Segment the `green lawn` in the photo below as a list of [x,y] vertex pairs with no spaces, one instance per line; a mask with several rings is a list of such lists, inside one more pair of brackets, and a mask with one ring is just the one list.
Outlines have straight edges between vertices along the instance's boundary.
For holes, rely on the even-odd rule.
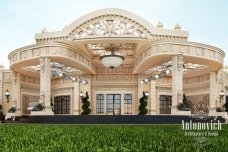
[[226,152],[228,151],[228,125],[223,125],[221,131],[218,131],[219,135],[216,137],[207,137],[203,143],[198,142],[193,137],[185,136],[184,132],[181,128],[181,125],[49,125],[35,124],[37,125],[29,124],[0,124],[0,152],[5,152],[9,151],[15,152],[19,151],[26,152],[52,151],[57,152],[64,151],[68,152],[85,151],[91,152],[95,151],[99,152],[104,151],[110,152],[115,151],[122,151],[126,152],[135,151],[143,152],[144,151],[148,152],[157,151],[162,152],[166,151],[175,152],[189,152],[196,151],[200,152],[203,151],[207,152],[211,151]]

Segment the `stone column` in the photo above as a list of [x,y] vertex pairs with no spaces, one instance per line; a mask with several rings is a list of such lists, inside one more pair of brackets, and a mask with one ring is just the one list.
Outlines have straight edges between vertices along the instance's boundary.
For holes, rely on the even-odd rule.
[[177,113],[177,107],[178,103],[182,103],[183,101],[183,56],[184,55],[180,54],[172,57],[172,105],[171,114],[173,114]]
[[12,75],[12,106],[15,107],[16,107],[16,114],[17,116],[21,116],[22,112],[21,105],[22,105],[21,100],[22,102],[21,98],[20,81],[20,73],[13,72]]
[[137,96],[135,105],[136,111],[135,109],[136,116],[139,112],[139,107],[140,103],[139,100],[143,95],[143,84],[141,84],[141,75],[138,75],[138,96]]
[[218,100],[218,89],[216,79],[216,72],[210,72],[210,88],[209,103],[210,101],[209,105],[210,107],[209,114],[212,114],[216,112],[216,103]]
[[50,58],[46,57],[41,57],[40,60],[40,102],[44,104],[45,108],[44,111],[46,115],[52,115],[54,114],[51,108],[51,71],[50,62]]
[[157,108],[156,104],[157,106],[156,102],[157,104],[156,91],[156,81],[155,80],[151,80],[150,85],[151,85],[150,88],[150,97],[151,101],[150,104],[150,108],[149,112],[150,110],[150,115],[155,115],[157,112]]
[[74,96],[73,101],[73,115],[80,115],[80,101],[81,99],[79,93],[80,93],[79,88],[79,83],[78,82],[74,82],[74,88],[73,95],[74,93],[73,98]]

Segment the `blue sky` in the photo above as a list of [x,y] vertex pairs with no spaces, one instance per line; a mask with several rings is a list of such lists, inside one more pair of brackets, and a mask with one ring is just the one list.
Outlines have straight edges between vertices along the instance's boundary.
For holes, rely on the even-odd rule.
[[106,8],[118,8],[127,10],[142,17],[155,26],[160,21],[164,24],[164,28],[168,29],[172,29],[177,22],[182,26],[182,30],[189,31],[189,41],[194,41],[209,44],[220,48],[226,52],[225,64],[228,65],[228,1],[226,0],[82,0],[7,0],[0,0],[0,63],[3,63],[7,68],[9,64],[7,56],[9,52],[21,47],[35,43],[34,34],[40,32],[45,26],[48,31],[61,31],[65,26],[70,24],[81,16],[96,10]]

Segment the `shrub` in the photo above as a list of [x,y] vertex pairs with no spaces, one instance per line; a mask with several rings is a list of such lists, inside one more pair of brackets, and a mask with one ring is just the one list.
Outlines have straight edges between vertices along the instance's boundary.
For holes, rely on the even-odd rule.
[[86,92],[86,96],[85,97],[81,97],[83,105],[82,104],[83,113],[82,111],[81,115],[87,115],[91,113],[91,109],[89,108],[90,104],[91,103],[87,100],[89,99],[88,92]]
[[40,103],[36,105],[32,110],[33,111],[42,111],[44,108],[42,104]]
[[15,113],[16,112],[16,108],[15,107],[11,107],[8,111],[8,113]]
[[185,94],[183,96],[183,103],[179,103],[177,106],[177,109],[181,111],[189,111],[189,107],[187,103],[187,100]]
[[147,101],[148,97],[145,95],[145,91],[143,91],[143,95],[140,99],[139,102],[140,100],[139,111],[139,115],[144,115],[148,113],[148,111],[146,107],[147,105]]

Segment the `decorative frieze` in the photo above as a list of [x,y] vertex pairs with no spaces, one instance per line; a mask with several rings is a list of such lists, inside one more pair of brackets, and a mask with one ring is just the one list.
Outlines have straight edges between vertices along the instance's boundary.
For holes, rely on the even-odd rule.
[[124,73],[129,74],[127,73],[131,74],[133,72],[133,68],[131,67],[118,67],[113,69],[104,67],[97,67],[96,69],[96,73],[99,74],[115,74],[119,73],[126,74]]
[[190,84],[202,82],[206,82],[209,81],[209,74],[205,74],[207,75],[203,75],[190,78],[185,78],[184,80],[184,84]]
[[93,77],[93,81],[137,81],[137,76],[130,74],[98,74],[94,76]]

